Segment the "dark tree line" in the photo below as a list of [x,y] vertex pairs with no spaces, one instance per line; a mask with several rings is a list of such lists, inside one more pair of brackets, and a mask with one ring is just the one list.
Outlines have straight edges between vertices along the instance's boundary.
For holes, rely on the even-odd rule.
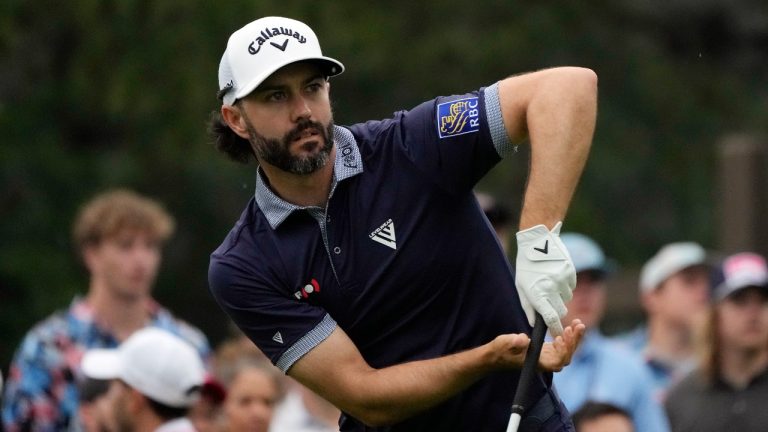
[[[211,111],[217,108],[217,65],[230,33],[258,16],[289,15],[310,23],[322,39],[324,51],[345,63],[347,72],[331,82],[337,124],[381,118],[435,96],[469,91],[511,74],[558,65],[581,65],[596,70],[600,80],[599,118],[593,152],[569,216],[567,228],[594,235],[618,260],[631,265],[644,261],[660,243],[685,238],[712,245],[715,232],[713,184],[714,144],[721,134],[733,131],[765,132],[768,95],[768,12],[763,1],[515,2],[492,0],[476,4],[455,1],[421,2],[398,0],[379,5],[360,2],[127,0],[7,1],[0,6],[0,269],[0,360],[4,370],[18,341],[31,324],[85,292],[87,275],[76,260],[68,235],[77,207],[97,191],[124,185],[161,200],[176,217],[179,229],[168,245],[156,292],[158,299],[206,331],[215,343],[227,332],[227,321],[207,293],[207,258],[230,227],[253,192],[254,168],[232,164],[211,147],[204,127]],[[519,157],[503,162],[480,185],[517,209],[525,171],[525,145]]]

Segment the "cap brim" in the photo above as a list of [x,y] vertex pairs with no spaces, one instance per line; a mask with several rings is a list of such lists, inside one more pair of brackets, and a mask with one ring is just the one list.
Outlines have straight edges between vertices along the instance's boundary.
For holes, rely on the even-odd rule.
[[768,292],[768,283],[761,281],[744,281],[746,282],[739,283],[734,286],[730,286],[725,282],[722,283],[714,289],[716,302],[722,301],[734,295],[735,294],[748,289],[756,289],[761,291]]
[[81,367],[84,375],[90,378],[96,379],[107,380],[121,377],[122,367],[122,363],[117,350],[107,349],[94,349],[86,352],[81,362]]
[[338,75],[344,72],[345,69],[342,63],[330,57],[321,56],[319,57],[313,57],[297,59],[293,59],[284,63],[279,63],[272,67],[266,70],[261,74],[255,77],[247,84],[238,89],[234,96],[234,100],[240,99],[246,96],[256,89],[259,85],[275,72],[284,67],[294,63],[303,62],[313,62],[320,65],[324,68],[325,74],[329,77]]

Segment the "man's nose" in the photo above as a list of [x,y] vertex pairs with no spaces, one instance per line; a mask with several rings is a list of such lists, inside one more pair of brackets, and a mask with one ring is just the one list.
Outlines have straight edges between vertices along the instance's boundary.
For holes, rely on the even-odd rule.
[[302,119],[306,119],[310,118],[312,113],[308,103],[305,98],[301,96],[298,96],[294,98],[292,109],[293,115],[293,121],[297,122]]

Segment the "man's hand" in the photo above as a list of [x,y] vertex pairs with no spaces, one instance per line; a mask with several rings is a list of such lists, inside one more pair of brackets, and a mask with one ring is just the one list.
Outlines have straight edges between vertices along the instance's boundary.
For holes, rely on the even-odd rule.
[[[543,371],[558,372],[568,365],[580,344],[586,329],[585,325],[580,320],[574,319],[570,326],[566,327],[561,336],[557,336],[554,341],[544,343],[538,362],[539,369]],[[490,362],[495,365],[492,369],[505,369],[522,367],[530,340],[526,334],[505,334],[495,338],[488,346],[494,357]]]
[[576,273],[570,256],[559,236],[562,222],[558,222],[550,232],[544,225],[538,225],[517,233],[518,249],[516,263],[516,286],[521,303],[530,325],[533,326],[536,312],[540,313],[553,336],[563,335],[563,328],[560,320],[568,312],[564,304],[572,298],[572,291],[576,284]]
[[561,336],[555,337],[554,341],[544,343],[539,359],[539,369],[546,371],[558,372],[570,363],[574,353],[578,348],[585,333],[586,329],[585,325],[578,319],[574,319],[570,325],[565,328]]

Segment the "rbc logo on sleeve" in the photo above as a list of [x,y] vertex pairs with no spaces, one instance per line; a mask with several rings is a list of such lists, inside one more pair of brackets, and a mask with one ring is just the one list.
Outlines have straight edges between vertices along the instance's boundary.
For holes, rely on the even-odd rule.
[[439,104],[437,108],[437,117],[439,137],[443,138],[476,132],[478,131],[480,126],[479,111],[479,103],[477,97],[471,97]]

